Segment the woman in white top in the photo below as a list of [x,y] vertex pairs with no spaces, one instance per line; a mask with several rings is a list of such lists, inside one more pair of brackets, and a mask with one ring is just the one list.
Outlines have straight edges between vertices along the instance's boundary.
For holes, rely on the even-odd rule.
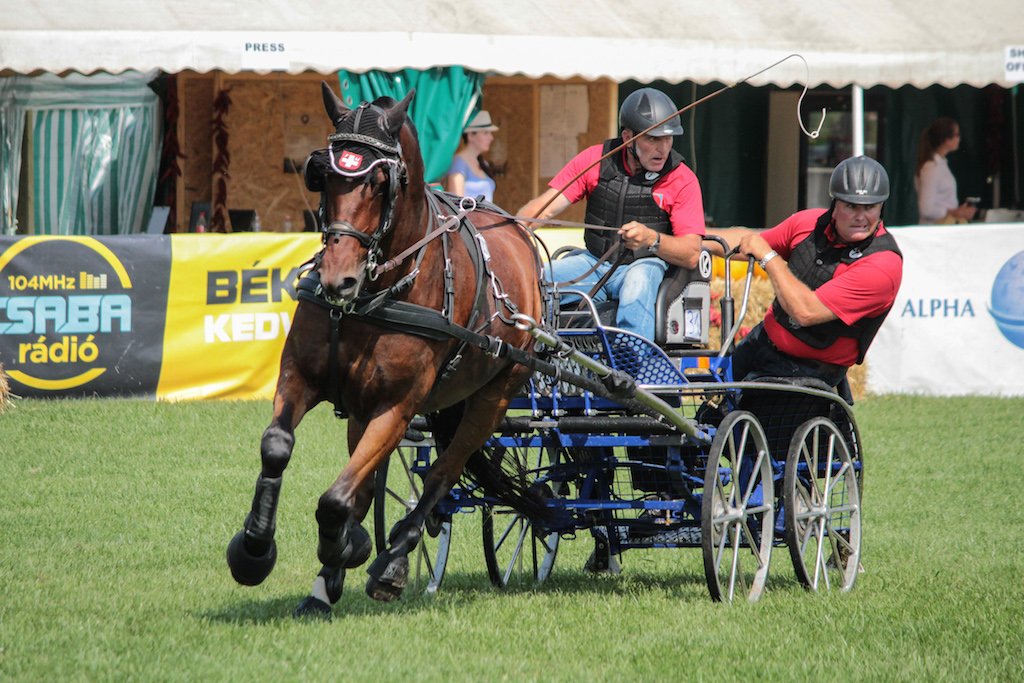
[[496,186],[490,166],[483,156],[490,148],[497,126],[493,125],[489,113],[483,110],[478,113],[464,130],[462,137],[462,143],[455,155],[449,170],[446,189],[453,194],[475,198],[481,196],[488,202],[492,202]]
[[922,133],[915,172],[915,187],[918,195],[919,223],[923,225],[932,224],[966,223],[975,216],[976,208],[965,203],[959,204],[956,181],[946,161],[947,154],[958,149],[960,142],[960,128],[952,118],[944,117],[932,122]]

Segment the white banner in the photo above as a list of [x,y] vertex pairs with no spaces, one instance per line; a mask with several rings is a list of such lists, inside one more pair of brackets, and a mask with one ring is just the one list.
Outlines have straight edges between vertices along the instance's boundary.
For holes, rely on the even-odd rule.
[[867,355],[869,390],[878,393],[917,393],[931,395],[1024,395],[1024,224],[971,224],[967,225],[896,228],[892,230],[904,257],[903,282],[894,306]]

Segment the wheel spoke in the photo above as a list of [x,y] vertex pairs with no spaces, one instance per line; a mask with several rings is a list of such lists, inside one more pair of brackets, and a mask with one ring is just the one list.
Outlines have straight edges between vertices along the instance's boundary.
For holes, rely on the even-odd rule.
[[852,585],[855,574],[848,565],[849,558],[859,557],[860,525],[860,509],[857,477],[845,439],[834,422],[824,417],[810,419],[795,430],[787,459],[785,475],[785,533],[797,578],[811,590],[848,590]]
[[[524,518],[521,515],[515,514],[506,526],[504,531],[494,545],[495,551],[500,551],[508,537],[509,537],[517,525],[521,524]],[[493,511],[492,516],[496,514]]]
[[824,535],[825,520],[822,517],[816,525],[817,534],[817,544],[815,548],[815,574],[813,584],[816,589],[820,584],[821,576],[824,575],[826,587],[829,588],[829,583],[827,567],[827,561],[824,555],[824,550],[826,546]]
[[[543,582],[552,570],[557,552],[560,538],[555,534],[536,535],[532,520],[501,503],[482,507],[482,526],[483,548],[489,578],[496,587],[505,587],[517,575],[524,581],[531,579],[535,583]],[[544,480],[551,466],[559,463],[561,457],[559,447],[548,445],[532,446],[522,445],[538,439],[537,434],[523,435],[522,443],[516,439],[511,442],[521,445],[501,446],[506,460],[515,460],[526,485],[542,485],[556,497],[562,497],[559,485]],[[503,520],[499,528],[495,528],[498,518]],[[524,561],[530,566],[525,568]]]
[[707,462],[701,515],[705,569],[709,589],[714,599],[731,601],[741,593],[750,601],[757,600],[763,592],[769,566],[773,534],[761,528],[766,520],[774,520],[775,504],[770,456],[764,432],[754,415],[745,411],[732,411],[721,423],[712,442]]
[[523,525],[520,532],[510,560],[506,569],[504,576],[504,581],[506,586],[514,572],[515,567],[519,564],[526,535],[528,531],[527,525]]

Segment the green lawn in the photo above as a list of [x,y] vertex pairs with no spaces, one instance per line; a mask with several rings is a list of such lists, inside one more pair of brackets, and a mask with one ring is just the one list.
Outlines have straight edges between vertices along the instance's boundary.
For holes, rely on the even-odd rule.
[[345,463],[344,426],[322,405],[301,424],[292,463],[285,475],[278,525],[279,562],[261,587],[240,587],[230,578],[223,552],[248,510],[259,465],[259,438],[270,417],[270,402],[17,401],[0,419],[0,680],[366,680],[686,680],[915,681],[1024,679],[1024,513],[1013,502],[1024,488],[1024,448],[1020,425],[1024,399],[883,397],[860,400],[855,408],[865,445],[864,572],[848,595],[809,595],[796,583],[785,548],[776,548],[766,595],[756,604],[717,605],[708,597],[699,550],[627,552],[622,575],[592,577],[580,571],[590,548],[587,535],[563,543],[552,578],[540,589],[500,592],[489,587],[480,548],[479,514],[456,516],[455,545],[443,588],[433,599],[410,594],[398,604],[381,605],[363,595],[364,570],[353,570],[332,622],[294,621],[290,611],[308,593],[317,570],[315,502]]

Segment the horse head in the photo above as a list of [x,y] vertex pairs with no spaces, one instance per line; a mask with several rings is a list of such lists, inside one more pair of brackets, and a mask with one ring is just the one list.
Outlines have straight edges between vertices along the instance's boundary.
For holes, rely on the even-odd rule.
[[412,90],[400,103],[386,96],[350,110],[324,82],[322,86],[325,106],[336,132],[328,137],[328,147],[313,153],[306,162],[305,177],[307,189],[321,192],[321,207],[323,223],[323,249],[318,267],[324,295],[329,303],[342,306],[352,304],[368,277],[375,279],[374,271],[394,239],[396,228],[402,221],[402,206],[410,200],[410,187],[423,194],[423,165],[414,128],[407,112],[414,95]]

